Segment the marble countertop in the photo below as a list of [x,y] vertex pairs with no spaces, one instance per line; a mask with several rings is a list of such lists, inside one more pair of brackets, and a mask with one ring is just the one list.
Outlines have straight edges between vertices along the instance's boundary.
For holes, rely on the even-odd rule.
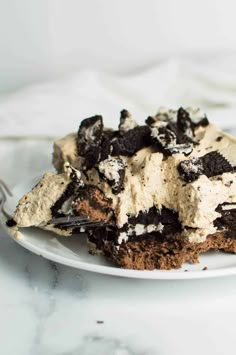
[[[0,230],[0,280],[1,284],[0,301],[0,345],[2,355],[164,355],[235,354],[236,282],[235,276],[201,280],[171,281],[148,281],[106,276],[70,268],[46,260],[23,249]],[[31,173],[35,174],[50,167],[51,140],[0,139],[0,150],[1,177],[11,186]]]

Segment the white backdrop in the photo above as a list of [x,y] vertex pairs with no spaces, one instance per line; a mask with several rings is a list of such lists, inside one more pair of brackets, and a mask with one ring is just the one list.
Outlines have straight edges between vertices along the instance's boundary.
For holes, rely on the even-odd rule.
[[0,90],[5,91],[36,80],[41,80],[76,69],[86,68],[101,69],[106,71],[123,73],[132,72],[144,67],[155,64],[161,59],[173,54],[191,53],[192,56],[208,57],[209,53],[221,53],[225,51],[236,49],[236,25],[235,16],[236,4],[234,0],[118,0],[10,0],[0,0]]

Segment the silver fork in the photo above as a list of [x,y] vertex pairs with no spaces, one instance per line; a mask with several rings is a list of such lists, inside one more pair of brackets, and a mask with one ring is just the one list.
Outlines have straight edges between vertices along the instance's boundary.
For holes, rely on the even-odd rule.
[[[76,216],[70,215],[66,216],[58,217],[54,217],[49,221],[46,223],[60,226],[65,227],[70,227],[85,228],[85,229],[98,227],[108,225],[108,223],[103,221],[95,220],[91,220],[86,216]],[[5,182],[1,179],[0,180],[0,213],[2,213],[8,218],[12,218],[12,215],[7,211],[6,207],[6,203],[9,198],[14,198],[13,194]]]
[[85,229],[98,227],[108,225],[107,222],[96,220],[90,220],[88,217],[84,216],[79,216],[67,215],[69,216],[58,217],[54,217],[47,223],[50,224],[57,225],[65,227],[72,227],[85,228]]
[[8,197],[13,197],[13,195],[12,193],[4,181],[0,179],[0,195],[1,193],[0,200],[0,213],[3,213],[6,217],[10,218],[11,217],[5,208],[6,200],[7,202]]

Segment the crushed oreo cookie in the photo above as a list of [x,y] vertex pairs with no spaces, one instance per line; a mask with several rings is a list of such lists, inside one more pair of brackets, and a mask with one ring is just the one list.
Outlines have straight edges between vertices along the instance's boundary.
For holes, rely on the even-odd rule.
[[111,158],[109,158],[100,162],[98,166],[99,173],[101,174],[103,179],[109,183],[112,189],[112,190],[115,194],[120,193],[123,189],[124,185],[125,173],[126,167],[122,159],[109,157]]
[[205,117],[201,119],[197,122],[193,122],[195,128],[201,127],[199,126],[205,127],[209,125],[209,119],[208,121],[207,117]]
[[186,111],[185,111],[181,106],[177,112],[177,124],[176,122],[177,128],[177,132],[176,132],[178,143],[186,143],[182,141],[187,139],[185,137],[192,139],[194,135],[194,125],[192,121],[188,112]]
[[83,120],[80,125],[78,132],[78,143],[81,149],[80,153],[84,154],[84,148],[85,150],[88,145],[98,145],[100,144],[103,130],[103,120],[102,116],[98,115],[91,117]]
[[145,121],[146,124],[150,126],[152,126],[156,121],[154,117],[150,116],[149,115]]
[[109,136],[105,134],[104,134],[101,141],[101,146],[100,157],[100,161],[102,161],[106,159],[107,159],[111,152],[111,140]]
[[138,151],[142,149],[151,145],[150,128],[147,126],[138,126],[134,128],[129,130],[121,137],[119,137],[115,139],[111,142],[112,148],[112,153],[110,153],[114,156],[117,155],[132,156]]
[[82,121],[78,133],[78,151],[80,156],[84,157],[84,170],[88,170],[92,168],[109,157],[109,154],[113,156],[118,155],[131,156],[139,150],[152,145],[157,150],[168,156],[174,154],[181,153],[187,156],[192,152],[193,146],[198,143],[194,141],[194,131],[198,126],[208,124],[206,117],[196,123],[191,120],[191,116],[189,112],[181,107],[178,111],[168,110],[161,111],[154,117],[149,116],[146,120],[147,126],[138,126],[129,112],[125,109],[121,111],[120,122],[118,131],[108,130],[103,131],[103,121],[102,116],[97,115],[86,119]]
[[189,113],[182,108],[177,111],[177,117],[176,122],[170,120],[167,125],[158,127],[157,125],[152,128],[152,136],[155,148],[159,151],[163,152],[163,154],[170,155],[180,153],[188,155],[192,152],[194,143],[193,139],[194,135],[194,126],[190,118]]
[[181,161],[178,166],[177,168],[181,178],[185,181],[188,182],[192,182],[198,179],[198,177],[204,173],[204,169],[202,161],[198,158],[191,158],[193,159]]
[[124,110],[121,111],[120,121],[119,128],[119,132],[122,136],[124,134],[130,130],[137,126],[137,125],[136,121],[132,118],[132,116],[129,111],[128,111],[124,109]]
[[161,232],[156,231],[155,234],[162,234],[166,237],[175,233],[182,230],[182,226],[180,222],[178,217],[178,213],[163,206],[162,205],[161,211],[154,206],[146,212],[141,211],[137,216],[130,216],[127,223],[119,230],[119,233],[123,232],[127,232],[130,226],[142,225],[145,226],[153,225],[158,226],[158,224],[162,224],[163,228]]
[[216,139],[217,142],[219,142],[224,138],[222,136],[218,136]]
[[227,230],[225,236],[234,239],[236,239],[236,203],[232,204],[228,203],[224,203],[224,204],[219,205],[216,210],[216,212],[220,213],[222,217],[217,218],[214,222],[214,226],[219,230]]
[[78,188],[78,184],[76,180],[72,180],[68,185],[66,189],[59,199],[57,200],[51,208],[51,211],[52,217],[64,217],[65,215],[65,214],[62,210],[62,208],[63,204],[73,196],[74,196],[79,187]]
[[84,155],[85,161],[85,166],[86,170],[88,170],[92,168],[100,161],[101,155],[101,147],[99,146],[94,145],[90,145],[86,150]]
[[101,154],[101,147],[100,147],[102,139],[103,127],[103,119],[101,115],[97,115],[83,120],[80,125],[77,136],[78,138],[77,142],[78,150],[79,155],[85,157],[85,168],[90,169],[99,161]]
[[12,227],[16,226],[18,224],[13,220],[15,219],[10,218],[12,219],[9,219],[6,223],[7,226],[11,228]]
[[199,176],[204,174],[208,177],[212,177],[214,176],[221,175],[227,172],[232,172],[236,169],[228,162],[228,160],[217,151],[212,151],[199,158],[194,158],[180,162],[177,168],[181,178],[187,182],[192,182],[198,179]]

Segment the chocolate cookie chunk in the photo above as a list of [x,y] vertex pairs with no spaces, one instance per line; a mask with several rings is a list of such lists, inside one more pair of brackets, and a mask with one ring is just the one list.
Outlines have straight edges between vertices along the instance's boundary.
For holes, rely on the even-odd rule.
[[85,119],[81,122],[78,133],[78,140],[82,142],[83,141],[88,144],[98,144],[100,143],[103,130],[103,120],[102,116],[98,115],[95,115],[95,116]]
[[236,239],[236,204],[225,203],[220,205],[219,205],[216,210],[217,212],[221,214],[221,217],[217,218],[214,222],[214,226],[218,228],[216,229],[222,230],[227,229],[227,232],[225,236],[234,239]]
[[78,155],[85,157],[84,164],[84,169],[91,169],[99,160],[101,156],[101,145],[103,130],[103,120],[102,116],[97,115],[83,120],[80,125],[77,137]]
[[129,111],[128,111],[124,109],[124,110],[121,111],[120,121],[119,128],[119,132],[122,136],[124,134],[130,130],[137,126],[137,125],[136,121],[132,118],[132,116]]
[[105,160],[100,162],[98,166],[98,169],[103,178],[107,181],[112,188],[113,193],[120,193],[123,188],[123,185],[125,176],[125,172],[126,168],[124,163],[122,159],[116,158],[109,158]]
[[149,115],[145,121],[146,124],[150,126],[152,126],[156,121],[154,117],[150,116]]
[[195,128],[201,127],[199,126],[205,127],[209,125],[209,119],[208,121],[207,117],[205,117],[201,119],[197,122],[195,122],[193,123]]
[[107,159],[111,152],[111,139],[107,134],[103,134],[101,142],[101,152],[100,161],[102,161],[106,159]]
[[159,127],[161,128],[156,127],[152,128],[152,137],[154,145],[154,147],[157,151],[161,151],[162,153],[166,155],[170,155],[180,153],[187,155],[191,153],[193,148],[193,143],[189,142],[186,136],[186,143],[182,137],[182,140],[178,139],[176,126],[172,124],[170,128],[170,125],[169,125],[165,127]]
[[128,131],[121,137],[116,138],[116,139],[111,142],[112,148],[112,154],[113,156],[118,155],[131,156],[141,149],[151,145],[150,128],[147,126],[138,126]]
[[91,117],[83,120],[80,125],[77,136],[78,140],[77,142],[79,155],[84,156],[86,152],[90,146],[91,145],[99,146],[101,141],[103,129],[103,120],[102,116],[98,115]]
[[134,225],[140,224],[145,226],[152,225],[158,225],[160,222],[163,226],[163,231],[162,231],[165,235],[165,236],[173,234],[181,230],[182,227],[180,222],[178,218],[178,213],[163,206],[160,210],[155,207],[150,208],[148,211],[142,212],[138,212],[140,213],[136,216],[129,217],[127,226],[130,225]]
[[[181,107],[177,112],[177,139],[178,137],[180,141],[184,138],[181,136],[185,136],[192,139],[194,135],[194,125],[192,121],[188,112],[186,111]],[[178,142],[181,143],[183,142]]]
[[223,174],[223,173],[230,172],[234,171],[235,169],[227,160],[224,156],[223,156],[217,151],[213,151],[199,158],[194,158],[180,162],[177,168],[182,179],[188,182],[192,182],[198,179],[199,176],[204,174],[208,177],[211,177]]
[[84,162],[84,168],[87,170],[91,169],[100,161],[101,155],[101,146],[93,145],[91,145],[87,147],[84,154],[85,161]]
[[[154,126],[152,129],[152,134],[153,140],[156,145],[156,148],[163,152],[163,154],[170,155],[180,153],[187,155],[191,153],[193,148],[194,140],[193,142],[194,132],[194,126],[191,120],[188,112],[181,107],[177,112],[177,116],[176,121],[172,119],[169,120],[166,125],[162,126]],[[151,120],[148,121],[151,122]]]

